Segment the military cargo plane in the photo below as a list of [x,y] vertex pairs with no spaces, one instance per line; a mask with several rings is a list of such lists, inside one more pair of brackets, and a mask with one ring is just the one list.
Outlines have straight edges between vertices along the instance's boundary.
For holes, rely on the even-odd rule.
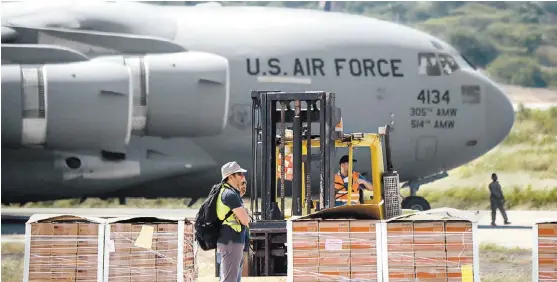
[[[405,198],[404,208],[427,209],[427,201],[415,196],[419,186],[446,176],[446,171],[478,158],[501,142],[508,134],[514,121],[514,113],[510,101],[499,87],[467,61],[455,48],[435,37],[408,27],[367,17],[320,10],[209,5],[171,7],[129,2],[65,1],[2,3],[2,202],[18,202],[83,197],[186,197],[195,199],[206,196],[211,185],[219,181],[221,165],[233,159],[249,170],[251,166],[250,90],[307,91],[322,90],[336,93],[336,105],[341,108],[345,132],[377,132],[378,127],[390,124],[393,163],[414,196]],[[370,161],[359,157],[358,169],[365,174]],[[355,158],[366,155],[356,151]]]

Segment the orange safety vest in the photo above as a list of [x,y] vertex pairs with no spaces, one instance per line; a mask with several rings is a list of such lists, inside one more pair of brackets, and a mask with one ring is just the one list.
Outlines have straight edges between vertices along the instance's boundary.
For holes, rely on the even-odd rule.
[[[293,156],[292,154],[288,154],[286,155],[285,156],[285,180],[290,181],[294,180],[293,179]],[[281,173],[281,155],[279,152],[278,156],[277,169],[277,174],[276,172],[277,179],[280,179]]]
[[[335,187],[336,193],[335,197],[337,201],[347,202],[348,196],[348,191],[344,184],[345,182],[338,171],[335,175]],[[360,196],[359,195],[359,185],[358,181],[360,174],[357,172],[353,171],[353,175],[352,178],[353,182],[352,187],[351,202],[357,204],[359,203]]]

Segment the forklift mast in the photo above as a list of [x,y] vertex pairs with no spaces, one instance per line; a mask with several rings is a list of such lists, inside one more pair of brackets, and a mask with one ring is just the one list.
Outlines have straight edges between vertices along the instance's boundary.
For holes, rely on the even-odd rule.
[[[334,158],[334,127],[340,120],[340,110],[335,107],[335,94],[321,91],[290,93],[278,91],[252,91],[252,171],[249,175],[250,179],[250,206],[252,221],[249,226],[251,251],[248,256],[248,276],[285,276],[287,272],[285,202],[286,190],[285,179],[284,142],[287,138],[286,131],[292,129],[293,153],[293,177],[291,185],[292,198],[291,215],[302,215],[302,205],[311,208],[311,152],[307,154],[305,160],[302,159],[302,143],[305,138],[309,149],[312,136],[312,123],[318,123],[320,146],[319,159],[320,163],[319,176],[319,188],[319,205],[323,208],[334,207],[334,190],[330,189],[334,179],[331,169]],[[281,180],[277,182],[277,146],[279,147],[281,159]],[[301,204],[302,179],[304,177],[306,205]],[[302,174],[302,166],[305,162],[305,172]]]
[[[292,129],[293,155],[292,203],[291,209],[293,217],[302,215],[302,206],[311,207],[311,164],[312,153],[307,154],[304,161],[302,157],[302,141],[307,142],[307,148],[311,148],[310,144],[312,137],[312,123],[318,122],[320,147],[319,158],[320,163],[319,178],[319,201],[320,209],[334,207],[334,190],[330,188],[334,179],[331,169],[334,158],[335,126],[340,120],[340,109],[335,107],[335,97],[334,93],[319,91],[292,93],[273,91],[252,91],[252,140],[253,172],[250,176],[250,191],[251,209],[256,220],[284,220],[285,200],[286,187],[284,182],[285,164],[284,140],[286,140],[286,128]],[[279,147],[281,159],[281,181],[277,184],[277,170],[276,166],[277,146]],[[306,204],[302,205],[300,201],[303,174],[305,174],[305,194]],[[302,173],[302,164],[305,164],[305,173]],[[276,199],[280,197],[280,207]],[[280,131],[277,138],[277,128]],[[258,206],[261,199],[261,207]]]

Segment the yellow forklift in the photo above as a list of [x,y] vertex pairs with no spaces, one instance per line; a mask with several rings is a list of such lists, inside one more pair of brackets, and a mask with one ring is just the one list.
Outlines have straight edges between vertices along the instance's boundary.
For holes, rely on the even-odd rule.
[[[373,192],[366,189],[359,189],[359,200],[358,204],[364,204],[369,206],[373,211],[377,218],[382,219],[386,217],[384,208],[383,187],[383,182],[385,174],[385,165],[383,155],[383,144],[389,145],[383,141],[389,137],[386,134],[389,127],[387,126],[380,128],[380,133],[352,133],[346,134],[342,132],[342,123],[334,127],[342,136],[334,141],[334,145],[335,149],[343,148],[347,149],[349,164],[347,173],[348,177],[347,183],[353,183],[353,159],[355,149],[364,149],[363,151],[369,152],[368,156],[371,164],[371,177],[370,181],[373,186]],[[277,150],[277,175],[284,169],[285,173],[277,176],[277,182],[282,180],[289,181],[293,181],[293,163],[292,159],[293,143],[292,137],[287,134],[283,143],[284,145],[285,158]],[[320,204],[320,200],[314,200],[306,195],[306,178],[302,178],[300,198],[302,215],[307,215],[319,211]],[[312,149],[321,147],[319,139],[312,139],[310,145]],[[351,199],[353,191],[345,186],[342,193],[347,195],[347,199]],[[306,143],[302,143],[302,158],[307,157],[308,147]],[[287,208],[281,206],[281,210],[285,210],[284,217],[287,219],[292,216],[292,212],[289,213]],[[305,175],[306,163],[301,162],[302,175]],[[348,201],[346,205],[353,205],[353,201]],[[397,216],[389,213],[388,217]],[[341,194],[336,194],[336,199]],[[278,182],[276,187],[279,187]]]
[[[353,157],[355,148],[366,148],[370,153],[372,191],[361,191],[359,205],[365,205],[368,211],[372,210],[379,220],[402,215],[398,173],[394,169],[391,161],[389,142],[389,126],[381,127],[378,133],[344,133],[342,127],[341,110],[335,106],[335,94],[322,91],[292,92],[270,91],[252,91],[252,168],[249,174],[249,186],[250,208],[252,220],[250,224],[250,248],[248,262],[248,276],[287,276],[286,221],[289,217],[307,215],[327,209],[346,209],[346,206],[335,207],[336,190],[334,184],[334,174],[339,161],[335,155],[338,148],[348,149],[349,161],[348,183],[352,183]],[[291,194],[290,213],[286,210],[286,193]],[[348,192],[349,200],[352,192],[349,187]],[[314,162],[320,163],[316,168]]]

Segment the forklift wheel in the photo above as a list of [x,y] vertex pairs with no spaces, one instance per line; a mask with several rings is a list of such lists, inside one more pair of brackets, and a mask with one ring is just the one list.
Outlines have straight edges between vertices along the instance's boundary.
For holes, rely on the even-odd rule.
[[425,198],[417,196],[410,196],[405,198],[404,198],[401,204],[402,208],[405,209],[410,209],[414,210],[423,211],[431,209],[431,208],[428,202]]

